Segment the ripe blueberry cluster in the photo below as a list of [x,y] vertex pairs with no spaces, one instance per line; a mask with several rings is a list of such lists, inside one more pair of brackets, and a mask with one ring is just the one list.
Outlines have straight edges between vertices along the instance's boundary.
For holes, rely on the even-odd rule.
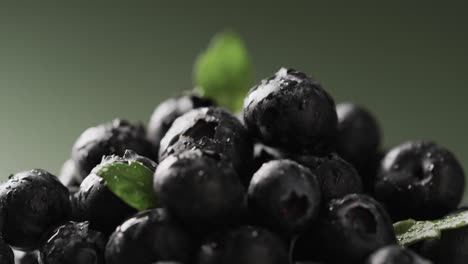
[[[316,80],[299,71],[282,68],[277,73],[254,86],[246,96],[241,117],[215,105],[213,100],[193,94],[187,94],[162,102],[153,113],[148,128],[122,120],[116,120],[87,129],[74,144],[70,161],[66,162],[58,178],[46,171],[38,169],[20,172],[11,176],[0,188],[0,264],[15,264],[12,248],[25,252],[15,263],[72,264],[150,264],[154,263],[207,264],[292,264],[306,263],[339,264],[392,264],[468,263],[468,232],[464,229],[450,232],[440,240],[425,241],[409,249],[398,246],[392,223],[407,218],[426,220],[440,218],[456,210],[462,198],[465,182],[463,169],[453,154],[443,147],[428,141],[410,141],[384,152],[381,145],[381,135],[376,119],[363,107],[350,103],[337,104]],[[138,210],[116,194],[96,168],[111,164],[132,164],[136,162],[153,175],[150,189],[157,205],[147,210]],[[143,185],[130,169],[122,173]]]

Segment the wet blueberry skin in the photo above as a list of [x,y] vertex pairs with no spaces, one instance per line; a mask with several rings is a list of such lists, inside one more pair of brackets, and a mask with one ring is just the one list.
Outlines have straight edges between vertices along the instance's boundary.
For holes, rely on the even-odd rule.
[[215,234],[208,238],[201,246],[199,250],[198,264],[236,264],[240,263],[247,264],[283,264],[288,263],[288,256],[286,247],[280,239],[274,234],[263,228],[247,226],[242,226],[235,229]]
[[100,163],[103,156],[114,155],[123,155],[125,150],[129,149],[134,151],[140,155],[151,158],[155,156],[152,152],[151,144],[146,138],[146,133],[142,124],[133,124],[125,120],[116,119],[111,122],[105,123],[88,129],[81,134],[75,143],[72,150],[72,158],[75,163],[76,169],[82,179],[88,175],[94,167]]
[[295,156],[294,159],[299,163],[310,169],[313,174],[316,175],[319,182],[324,205],[328,204],[328,202],[334,199],[338,199],[350,194],[363,192],[363,184],[360,176],[354,167],[354,166],[344,160],[334,153],[333,153],[323,157],[318,157],[307,155],[303,155]]
[[91,228],[104,233],[106,236],[112,233],[118,225],[128,217],[136,213],[136,209],[132,208],[113,193],[106,185],[104,179],[103,179],[95,174],[90,174],[82,183],[80,186],[80,190],[75,194],[76,202],[76,209],[74,213],[74,220],[79,221],[89,221]]
[[170,156],[160,163],[154,175],[154,190],[162,205],[165,208],[188,228],[192,230],[208,230],[233,223],[237,223],[245,209],[245,192],[236,173],[230,164],[219,154],[197,150],[183,152],[182,154]]
[[457,207],[463,196],[465,181],[463,169],[453,154],[446,149],[431,142],[423,141],[406,142],[390,150],[382,161],[379,174],[378,174],[375,185],[375,192],[376,198],[382,202],[389,211],[394,221],[410,218],[425,220],[439,218],[453,210]]
[[12,250],[0,237],[0,263],[5,264],[14,264],[14,255]]
[[290,69],[281,68],[274,76],[264,80],[259,84],[251,89],[244,102],[244,121],[250,133],[265,144],[294,152],[305,152],[313,154],[323,154],[328,152],[335,139],[337,126],[337,116],[333,99],[322,88],[318,82],[303,73]]
[[[387,246],[380,249],[375,252],[367,259],[366,264],[432,264],[432,262],[421,257],[415,253],[408,249],[403,248],[395,245],[390,245],[392,246]],[[453,262],[443,262],[448,263],[454,264]],[[436,263],[442,263],[441,261]]]
[[214,102],[210,99],[199,96],[195,94],[187,94],[168,99],[159,104],[153,113],[148,124],[147,135],[148,140],[153,144],[153,152],[158,154],[160,142],[175,120],[182,115],[194,109],[204,107],[214,106]]
[[32,250],[39,247],[46,233],[60,224],[68,220],[71,215],[71,205],[67,188],[60,183],[57,177],[43,170],[38,169],[34,169],[29,171],[24,171],[16,174],[0,187],[0,202],[3,206],[2,214],[4,218],[3,229],[3,235],[6,242],[14,248],[22,250]]
[[68,222],[54,230],[45,244],[39,249],[41,264],[104,264],[104,257],[105,239],[103,235],[96,231],[89,229],[89,222]]
[[365,167],[368,162],[379,150],[381,142],[381,135],[379,126],[376,119],[374,117],[368,110],[361,106],[351,103],[341,103],[336,106],[338,119],[338,124],[337,145],[336,143],[337,152],[342,158],[351,163],[359,169]]
[[248,204],[249,212],[255,221],[285,235],[291,235],[295,233],[303,231],[306,226],[317,216],[321,203],[321,195],[319,183],[315,175],[308,169],[291,160],[275,160],[264,164],[254,175],[250,184],[248,191]]
[[369,254],[382,247],[388,245],[396,244],[396,239],[393,228],[392,222],[383,207],[375,200],[365,195],[354,194],[350,194],[341,199],[331,201],[328,209],[317,225],[316,229],[323,245],[323,255],[326,259],[325,263],[362,263]]
[[245,128],[238,119],[225,110],[217,107],[210,107],[208,108],[201,108],[193,110],[179,117],[173,124],[162,140],[160,145],[159,160],[162,161],[167,157],[171,155],[176,155],[191,149],[198,149],[218,153],[222,153],[231,163],[244,184],[248,184],[250,180],[252,172],[253,154],[253,144]]
[[120,226],[116,230],[111,236],[106,247],[106,264],[125,264],[130,263],[149,264],[161,261],[174,261],[184,263],[189,263],[193,254],[193,243],[187,232],[182,229],[167,213],[164,209],[154,209],[145,211],[139,213],[127,220]]
[[[109,236],[115,229],[119,225],[128,217],[136,213],[136,209],[131,207],[117,196],[107,187],[104,180],[93,172],[81,183],[79,191],[74,195],[74,220],[79,221],[90,221],[90,228],[101,232]],[[122,157],[116,156],[117,155],[104,157],[101,164],[112,163],[129,163],[133,161],[138,161],[154,172],[158,165],[150,159],[140,156],[133,151],[126,150]]]

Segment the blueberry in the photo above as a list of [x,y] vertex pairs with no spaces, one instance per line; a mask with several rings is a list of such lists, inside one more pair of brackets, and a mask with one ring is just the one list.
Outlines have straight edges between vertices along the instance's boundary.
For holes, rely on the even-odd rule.
[[248,191],[248,208],[254,219],[267,226],[283,234],[292,234],[302,231],[315,217],[319,211],[320,203],[320,187],[315,175],[310,172],[310,170],[293,161],[287,160],[275,160],[264,164],[254,175],[251,181]]
[[149,122],[148,127],[147,136],[149,140],[153,144],[154,148],[154,153],[158,153],[159,149],[160,142],[175,120],[180,116],[194,109],[204,107],[213,106],[214,102],[210,99],[201,97],[195,94],[186,94],[181,96],[173,98],[168,99],[160,104],[158,106],[154,111]]
[[[111,234],[115,229],[119,225],[128,217],[136,213],[135,209],[131,207],[117,196],[107,187],[104,179],[92,172],[82,183],[79,191],[75,194],[76,202],[75,219],[81,221],[89,221],[92,229],[102,232],[106,235]],[[111,156],[104,158],[103,163],[111,163],[115,162],[122,163],[128,163],[137,160],[151,170],[154,171],[157,165],[152,161],[139,155],[132,151],[126,151],[123,157]]]
[[201,108],[190,111],[177,119],[161,141],[159,160],[161,161],[170,155],[179,154],[187,150],[194,149],[199,149],[219,153],[223,153],[232,164],[244,184],[248,184],[251,177],[251,165],[253,161],[253,146],[245,128],[238,119],[226,111],[220,108],[210,107],[212,108]]
[[51,234],[52,234],[45,244],[39,249],[41,264],[104,264],[104,258],[105,240],[102,234],[89,228],[89,222],[84,222],[80,223],[76,222],[68,222],[54,230]]
[[153,158],[150,142],[146,140],[145,130],[141,124],[134,125],[124,120],[116,119],[111,122],[92,127],[83,132],[75,143],[72,150],[72,158],[75,163],[76,169],[82,179],[88,175],[94,167],[100,163],[103,156],[114,155],[123,155],[125,150],[129,149],[134,151],[143,156]]
[[14,255],[12,250],[0,237],[0,263],[5,264],[14,264]]
[[393,229],[392,223],[388,215],[382,206],[375,200],[365,195],[351,194],[341,199],[331,201],[328,209],[325,214],[321,219],[317,227],[318,234],[324,247],[323,254],[326,258],[326,263],[362,263],[369,254],[378,249],[384,246],[396,243],[396,239]]
[[[422,242],[419,250],[422,255],[435,263],[439,263],[462,264],[468,263],[468,227],[467,226],[452,230],[446,230],[441,233],[440,239],[433,239]],[[460,210],[456,210],[453,214],[462,212],[467,210],[467,208],[463,208]]]
[[115,228],[124,220],[132,214],[137,213],[135,209],[131,207],[109,190],[105,183],[104,179],[94,174],[90,174],[83,182],[80,187],[80,189],[76,195],[76,199],[78,210],[75,220],[85,220],[90,221],[91,228],[102,232],[107,235],[114,231]]
[[367,109],[352,103],[341,103],[343,104],[338,104],[336,108],[338,117],[338,131],[336,148],[339,155],[347,161],[359,168],[367,167],[366,166],[371,158],[372,159],[378,151],[381,143],[381,136],[379,126],[377,121]]
[[263,228],[246,226],[242,226],[232,230],[215,234],[204,242],[201,246],[199,252],[199,264],[284,264],[288,263],[288,256],[286,247],[277,236]]
[[306,152],[314,154],[323,154],[328,152],[335,139],[337,127],[337,116],[334,101],[317,81],[303,73],[290,69],[281,68],[275,75],[263,81],[251,89],[244,102],[244,121],[250,133],[267,145],[289,150],[293,152]]
[[[135,263],[142,264],[161,263],[157,261],[175,261],[183,263],[188,263],[191,257],[192,251],[192,243],[191,239],[187,233],[179,227],[163,209],[154,209],[141,212],[126,221],[120,226],[116,230],[111,236],[106,247],[106,258],[107,264],[122,264]],[[163,262],[167,264],[172,262]]]
[[167,209],[188,227],[192,229],[199,229],[212,228],[216,226],[224,225],[237,220],[243,211],[245,206],[245,199],[244,190],[235,171],[229,163],[219,154],[198,150],[187,151],[177,155],[170,156],[161,162],[155,173],[154,180],[154,189],[162,205]]
[[69,219],[71,212],[71,205],[67,188],[61,184],[57,177],[44,170],[36,169],[24,171],[10,177],[9,180],[0,187],[0,202],[3,206],[2,214],[4,215],[3,233],[5,241],[11,246],[21,250],[32,250],[38,248],[47,232],[63,222]]
[[82,178],[76,170],[76,168],[73,160],[70,159],[65,162],[62,167],[59,175],[59,179],[65,187],[66,186],[70,191],[70,192],[75,193],[78,189],[82,181]]
[[[394,245],[381,248],[372,254],[367,260],[366,264],[431,264],[431,262],[419,256],[410,250]],[[440,263],[449,263],[454,264],[453,262],[437,262]]]
[[324,157],[317,157],[306,155],[296,156],[295,160],[307,167],[317,176],[319,182],[323,200],[325,204],[334,199],[342,198],[346,195],[354,193],[362,193],[363,189],[361,177],[353,166],[335,154],[331,154]]
[[15,264],[38,264],[38,255],[36,251],[27,252],[15,251],[14,250],[15,258]]
[[424,220],[438,218],[446,214],[455,209],[461,200],[463,195],[465,183],[465,179],[463,170],[460,164],[452,153],[446,149],[431,142],[423,141],[416,141],[402,144],[390,150],[382,161],[379,173],[376,180],[375,189],[375,196],[387,207],[394,221],[403,219],[412,218]]
[[287,158],[287,154],[283,153],[281,150],[267,146],[258,142],[254,144],[254,152],[253,156],[254,162],[254,171],[257,171],[263,164],[273,160],[277,160]]

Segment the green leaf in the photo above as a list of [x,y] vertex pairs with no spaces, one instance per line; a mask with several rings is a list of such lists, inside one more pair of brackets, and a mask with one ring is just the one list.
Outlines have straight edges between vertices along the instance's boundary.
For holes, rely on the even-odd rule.
[[115,194],[129,205],[138,210],[144,210],[157,207],[157,199],[152,187],[153,181],[153,171],[138,161],[131,161],[127,163],[113,162],[105,163],[97,167],[92,172],[103,178],[106,182],[107,187]]
[[422,240],[434,238],[440,238],[441,232],[448,230],[460,228],[468,225],[468,211],[465,211],[458,214],[448,216],[444,218],[438,220],[430,221],[416,221],[412,219],[405,220],[394,224],[394,229],[397,236],[398,242],[401,246],[405,246],[410,245]]
[[239,111],[242,107],[244,98],[252,84],[252,70],[251,61],[245,46],[241,38],[236,34],[232,32],[224,32],[216,35],[211,41],[207,50],[200,54],[195,63],[193,72],[196,89],[200,91],[205,96],[215,99],[220,106],[223,106],[233,111]]

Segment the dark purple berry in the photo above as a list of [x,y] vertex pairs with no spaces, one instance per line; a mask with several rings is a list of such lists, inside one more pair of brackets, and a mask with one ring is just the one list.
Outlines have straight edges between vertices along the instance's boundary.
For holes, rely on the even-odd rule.
[[57,177],[44,170],[34,169],[33,170],[20,172],[13,176],[5,183],[0,188],[0,202],[3,206],[2,213],[4,217],[3,234],[5,241],[14,248],[22,250],[32,250],[38,248],[43,241],[47,232],[69,219],[71,215],[71,205],[67,188],[61,184]]
[[188,234],[175,223],[163,209],[154,209],[141,212],[126,221],[120,226],[116,230],[110,237],[106,247],[106,264],[121,264],[136,263],[141,264],[164,263],[161,261],[174,261],[184,263],[189,263],[192,253],[192,242]]
[[331,154],[323,157],[317,157],[305,155],[295,157],[295,160],[310,169],[312,173],[316,175],[320,184],[321,191],[324,202],[326,205],[330,200],[342,198],[349,194],[358,193],[362,193],[363,189],[361,177],[353,166],[335,154]]
[[394,232],[392,223],[388,215],[382,206],[376,200],[364,195],[351,194],[346,196],[342,199],[334,200],[330,203],[329,207],[325,214],[316,228],[324,246],[322,255],[325,256],[326,263],[362,263],[371,253],[380,248],[387,245],[396,244],[396,238]]
[[230,164],[219,154],[197,150],[192,150],[176,155],[170,156],[161,162],[155,173],[154,180],[154,189],[157,196],[160,200],[161,204],[165,208],[186,226],[193,230],[204,229],[213,229],[214,227],[223,226],[238,220],[245,207],[245,200],[244,189],[240,182],[236,173]]
[[219,153],[226,157],[235,169],[241,180],[244,184],[248,184],[252,174],[253,150],[253,146],[251,140],[248,136],[247,131],[237,118],[221,108],[212,107],[210,108],[201,108],[193,110],[183,115],[177,119],[161,141],[159,156],[160,161],[171,155],[176,155],[189,150],[198,149],[211,152]]
[[278,149],[273,148],[260,143],[255,143],[254,146],[254,152],[253,156],[254,162],[254,171],[257,171],[263,164],[273,160],[277,160],[287,158],[287,155],[282,151]]
[[285,264],[289,263],[288,258],[287,249],[280,239],[272,233],[262,228],[243,226],[236,229],[220,233],[213,235],[202,244],[199,251],[198,263],[202,264]]
[[369,161],[371,159],[375,156],[379,149],[381,141],[381,136],[379,126],[376,120],[368,110],[355,104],[349,103],[343,103],[336,106],[338,118],[337,152],[342,158],[351,163],[358,168],[364,168]]
[[394,221],[410,218],[425,220],[438,218],[444,216],[457,207],[463,196],[465,185],[465,178],[463,170],[460,164],[453,154],[446,149],[431,142],[423,141],[406,142],[390,150],[382,161],[379,174],[378,174],[375,185],[375,197],[384,204],[389,211]]
[[[115,229],[119,225],[128,217],[136,213],[136,210],[118,197],[107,187],[104,179],[97,175],[93,171],[82,183],[79,190],[75,195],[74,208],[74,220],[81,221],[90,221],[90,228],[101,232],[109,236]],[[101,164],[116,163],[129,163],[133,161],[138,161],[154,172],[157,166],[153,161],[138,155],[132,151],[126,151],[122,157],[116,156],[111,156],[104,158]]]
[[154,145],[154,153],[158,153],[160,142],[175,120],[182,115],[192,110],[197,108],[213,106],[214,102],[209,99],[201,97],[195,94],[186,94],[178,97],[168,99],[159,104],[157,108],[154,111],[148,125],[147,135],[148,139]]
[[281,68],[274,76],[264,80],[250,90],[244,102],[244,121],[250,133],[265,144],[294,152],[305,152],[313,154],[324,154],[328,153],[335,140],[337,125],[337,116],[334,101],[317,81],[303,73],[292,69]]
[[68,222],[53,231],[45,244],[39,249],[41,264],[104,264],[104,258],[105,238],[101,233],[91,230],[88,222],[84,222],[80,223],[76,222]]
[[248,191],[248,208],[255,221],[281,233],[289,235],[302,231],[315,217],[319,211],[321,198],[320,187],[315,175],[308,169],[291,160],[275,160],[264,164],[254,175],[251,181]]
[[151,158],[155,156],[152,152],[151,144],[146,138],[146,133],[143,125],[139,124],[134,125],[125,120],[116,119],[111,122],[102,124],[88,129],[82,133],[75,143],[72,150],[72,158],[75,162],[76,170],[83,180],[88,175],[95,166],[99,164],[104,156],[117,155],[122,156],[126,150],[132,150],[140,155]]

